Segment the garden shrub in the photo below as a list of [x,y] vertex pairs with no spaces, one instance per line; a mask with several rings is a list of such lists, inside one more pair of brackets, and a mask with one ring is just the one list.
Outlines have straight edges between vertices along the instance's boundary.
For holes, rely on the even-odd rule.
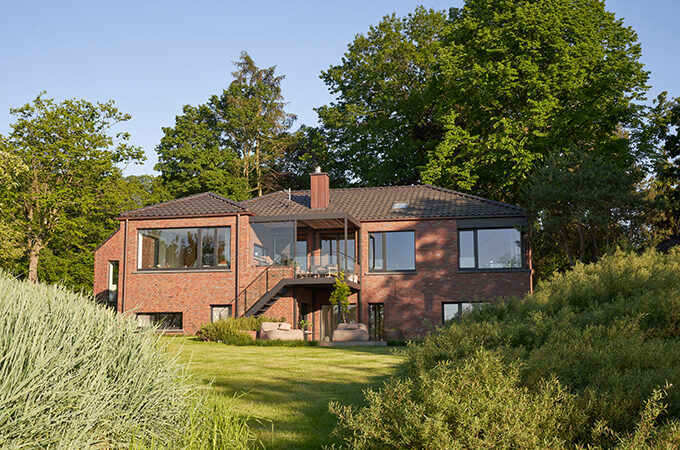
[[[406,358],[397,377],[381,391],[367,394],[369,405],[366,410],[334,409],[353,444],[374,433],[374,428],[358,422],[366,415],[394,414],[394,423],[411,423],[405,412],[399,416],[399,402],[410,399],[409,414],[415,414],[415,408],[428,408],[435,398],[445,398],[446,390],[430,383],[437,378],[446,379],[483,362],[482,355],[492,354],[508,368],[498,373],[504,379],[485,385],[491,392],[503,383],[507,386],[532,394],[531,401],[545,401],[542,396],[550,393],[562,411],[566,423],[580,423],[580,427],[566,433],[556,429],[551,431],[567,446],[671,446],[680,439],[680,310],[680,250],[664,255],[651,251],[640,254],[619,252],[591,265],[581,265],[538,286],[534,295],[488,306],[472,312],[460,321],[440,328],[417,345],[410,345],[405,352]],[[474,415],[492,406],[468,403],[470,417],[448,421],[427,410],[423,417],[409,426],[418,428],[408,436],[429,436],[429,427],[435,426],[453,440],[452,446],[470,446],[467,436],[476,433]],[[511,428],[497,429],[508,442],[519,443]],[[393,393],[392,384],[409,387],[403,394]],[[374,447],[394,445],[377,437]],[[413,447],[427,447],[424,440],[409,441]],[[521,421],[523,427],[533,427],[527,414]],[[575,405],[579,414],[575,415],[570,405]],[[547,421],[540,426],[547,427],[555,422]],[[664,398],[656,398],[661,388]],[[401,439],[399,429],[393,439]],[[502,443],[493,446],[516,446]],[[674,385],[665,390],[666,382]],[[482,440],[474,445],[487,445]]]
[[[108,448],[129,447],[131,442],[156,448],[176,448],[181,437],[191,428],[193,419],[206,415],[197,386],[177,363],[165,353],[154,330],[138,330],[136,322],[95,304],[95,299],[57,287],[18,281],[0,272],[0,448]],[[232,432],[234,439],[244,442],[241,435]]]
[[285,322],[285,318],[277,319],[262,316],[258,317],[248,316],[234,318],[224,319],[204,325],[196,334],[196,339],[204,341],[221,342],[234,345],[246,345],[253,344],[255,339],[250,335],[242,331],[259,331],[260,327],[263,322]]

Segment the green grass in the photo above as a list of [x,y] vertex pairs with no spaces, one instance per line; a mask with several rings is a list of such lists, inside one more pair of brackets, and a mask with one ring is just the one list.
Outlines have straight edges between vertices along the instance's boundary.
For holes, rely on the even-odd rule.
[[201,342],[189,337],[166,337],[162,339],[171,353],[180,353],[179,362],[188,363],[191,371],[212,390],[216,398],[222,398],[226,402],[236,402],[235,411],[240,414],[259,417],[260,421],[252,420],[248,423],[266,448],[289,449],[314,448],[341,442],[332,434],[337,421],[328,411],[328,403],[335,400],[343,404],[363,404],[363,388],[379,387],[394,371],[401,358],[393,354],[392,349],[384,347],[340,348],[305,347],[240,347],[210,342]]

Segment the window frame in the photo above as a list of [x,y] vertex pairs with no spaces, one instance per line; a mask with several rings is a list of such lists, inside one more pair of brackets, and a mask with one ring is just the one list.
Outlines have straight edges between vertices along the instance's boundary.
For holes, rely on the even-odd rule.
[[[382,231],[368,232],[367,242],[368,244],[368,265],[367,269],[369,274],[380,274],[403,273],[415,273],[417,269],[416,234],[415,229],[407,229],[405,230],[398,230]],[[413,269],[387,269],[388,264],[387,259],[387,240],[385,235],[389,233],[395,233],[398,232],[409,232],[413,233]],[[382,234],[382,253],[383,269],[375,269],[371,268],[371,247],[370,249],[371,236],[377,234]]]
[[[448,321],[456,320],[456,321],[460,322],[463,316],[463,309],[462,305],[465,304],[472,305],[472,308],[481,307],[489,304],[489,302],[481,301],[476,301],[469,300],[465,301],[449,301],[441,303],[441,313],[442,325]],[[446,319],[445,312],[445,305],[458,305],[458,312],[457,316],[451,319]]]
[[[210,226],[189,226],[173,227],[137,228],[137,251],[136,272],[173,272],[228,271],[232,271],[232,259],[231,246],[232,242],[231,225],[212,225]],[[197,231],[196,248],[196,262],[202,262],[203,254],[202,229],[214,229],[216,233],[220,229],[225,229],[225,237],[228,242],[225,242],[225,256],[228,256],[226,266],[222,265],[191,267],[171,268],[167,267],[159,268],[155,267],[149,268],[142,268],[141,265],[143,248],[142,245],[142,232],[146,231],[163,230],[181,230],[184,229],[194,229]],[[217,252],[217,235],[215,233],[215,252]],[[217,261],[217,254],[214,259]]]
[[213,310],[215,308],[228,308],[229,312],[228,318],[233,318],[234,316],[233,312],[234,310],[233,304],[211,304],[210,307],[210,322],[215,324]]
[[[140,316],[168,315],[179,315],[180,321],[181,324],[179,328],[162,328],[158,327],[156,331],[161,332],[184,332],[184,317],[183,312],[177,311],[172,311],[170,312],[143,312],[135,313],[135,320],[138,320],[139,315]],[[154,326],[151,320],[149,326]],[[139,328],[143,328],[142,327],[138,325]]]
[[[516,227],[497,227],[459,228],[457,230],[457,266],[459,272],[508,272],[527,271],[527,260],[524,233]],[[519,267],[491,268],[479,268],[478,235],[478,230],[505,230],[510,229],[518,231],[520,235],[520,251],[521,263]],[[461,232],[468,232],[473,231],[473,242],[475,267],[461,267],[460,261],[461,257]]]

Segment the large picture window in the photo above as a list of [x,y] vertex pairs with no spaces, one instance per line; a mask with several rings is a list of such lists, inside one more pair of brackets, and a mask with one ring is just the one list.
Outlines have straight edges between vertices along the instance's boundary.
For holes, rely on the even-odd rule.
[[500,229],[459,230],[459,268],[472,270],[479,269],[502,269],[523,268],[522,240],[520,231],[513,228],[504,228]]
[[230,268],[230,259],[231,239],[230,227],[213,227],[207,228],[148,229],[139,231],[138,269],[201,269],[218,267],[223,268]]
[[397,231],[393,232],[369,233],[369,271],[411,271],[415,270],[415,235],[414,231]]
[[292,264],[294,255],[294,247],[296,244],[294,222],[290,221],[283,222],[271,222],[251,223],[252,263],[255,266],[264,266],[277,265],[286,266]]

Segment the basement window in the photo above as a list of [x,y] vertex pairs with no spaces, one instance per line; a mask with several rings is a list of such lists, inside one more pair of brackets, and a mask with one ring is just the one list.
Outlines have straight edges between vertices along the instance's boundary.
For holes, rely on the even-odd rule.
[[139,313],[135,315],[138,322],[138,326],[141,328],[148,327],[156,327],[160,331],[181,331],[183,326],[182,321],[182,313],[178,313]]
[[405,209],[409,207],[409,203],[407,202],[395,202],[392,207],[392,209]]

